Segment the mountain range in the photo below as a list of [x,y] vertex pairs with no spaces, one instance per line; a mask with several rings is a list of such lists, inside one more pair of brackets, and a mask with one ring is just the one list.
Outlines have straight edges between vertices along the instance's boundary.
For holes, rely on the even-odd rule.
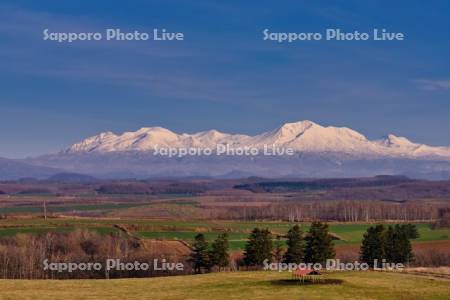
[[[192,134],[176,133],[161,127],[142,128],[136,131],[119,134],[105,132],[85,139],[57,153],[30,158],[15,162],[36,168],[45,168],[45,176],[51,171],[58,172],[72,172],[108,178],[139,177],[172,177],[195,176],[237,177],[254,176],[277,177],[344,177],[385,175],[404,175],[423,178],[450,178],[450,147],[435,147],[413,142],[404,137],[399,137],[391,134],[380,140],[370,140],[360,133],[345,127],[322,126],[311,121],[300,121],[293,123],[287,123],[271,131],[256,135],[230,134],[212,130]],[[188,155],[181,157],[168,157],[155,154],[155,148],[180,149],[217,149],[217,145],[226,145],[233,149],[243,148],[262,149],[269,147],[292,150],[292,155],[216,155]],[[0,178],[8,178],[8,171],[0,162]]]
[[298,153],[338,153],[360,158],[392,157],[405,158],[441,159],[450,160],[450,148],[440,147],[435,147],[414,143],[404,137],[399,137],[391,134],[380,140],[369,140],[363,135],[351,129],[343,127],[325,127],[310,121],[301,121],[294,123],[288,123],[272,131],[253,136],[238,134],[228,134],[213,130],[206,131],[193,134],[178,134],[164,128],[158,127],[142,128],[134,132],[128,132],[118,135],[111,132],[101,133],[75,144],[63,152],[67,154],[86,153],[105,153],[137,151],[142,153],[154,151],[155,147],[163,148],[216,148],[216,144],[226,144],[233,148],[246,147],[261,149],[265,146],[275,145],[279,148],[289,148]]

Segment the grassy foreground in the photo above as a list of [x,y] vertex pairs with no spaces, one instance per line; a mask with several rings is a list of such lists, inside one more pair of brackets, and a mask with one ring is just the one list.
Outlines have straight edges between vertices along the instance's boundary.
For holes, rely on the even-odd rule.
[[289,273],[265,272],[235,272],[233,273],[216,273],[203,275],[142,279],[98,280],[62,280],[58,281],[28,280],[0,280],[0,299],[206,299],[210,300],[219,299],[409,299],[448,299],[450,292],[450,282],[403,274],[368,272],[358,272],[336,273],[326,277],[344,280],[342,284],[318,285],[301,286],[296,284],[286,284],[283,280],[289,279]]

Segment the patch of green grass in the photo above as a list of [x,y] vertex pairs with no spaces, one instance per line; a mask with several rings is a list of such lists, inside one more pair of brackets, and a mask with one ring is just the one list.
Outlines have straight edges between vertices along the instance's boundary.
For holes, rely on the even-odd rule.
[[[371,225],[365,224],[339,224],[330,226],[330,231],[336,234],[343,239],[345,243],[354,244],[359,244],[361,241],[363,236],[366,231]],[[419,238],[412,241],[414,242],[434,241],[441,240],[450,240],[450,229],[432,229],[431,225],[422,223],[423,224],[416,224],[419,234]]]
[[[137,235],[142,238],[155,239],[160,239],[173,240],[177,239],[186,241],[190,243],[193,242],[194,238],[199,233],[195,232],[137,232]],[[248,234],[228,232],[230,248],[232,250],[236,250],[243,249],[247,240]],[[208,233],[203,233],[205,237],[208,242],[213,242],[221,232],[206,232]]]
[[436,229],[432,229],[431,225],[425,224],[419,224],[418,227],[419,235],[420,235],[418,239],[415,240],[419,242],[424,241],[429,241],[446,240],[450,240],[450,228]]
[[230,250],[234,251],[239,250],[244,250],[245,248],[246,243],[247,245],[247,240],[230,240],[229,242],[229,246]]
[[[284,233],[288,231],[291,226],[293,226],[293,223],[285,222],[258,222],[252,221],[248,222],[244,221],[217,221],[216,224],[232,230],[240,231],[249,232],[256,227],[264,228],[268,228],[274,233]],[[299,224],[304,228],[308,224]]]

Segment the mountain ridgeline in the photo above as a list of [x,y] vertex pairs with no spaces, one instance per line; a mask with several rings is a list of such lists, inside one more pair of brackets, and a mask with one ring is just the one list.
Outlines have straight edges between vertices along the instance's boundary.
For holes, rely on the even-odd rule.
[[[399,137],[391,134],[380,140],[371,140],[351,129],[343,127],[322,126],[310,121],[301,121],[294,123],[288,123],[274,130],[253,136],[241,134],[228,134],[213,130],[190,134],[185,133],[179,134],[160,127],[142,128],[136,131],[119,134],[107,132],[90,137],[57,153],[22,160],[20,163],[37,168],[44,168],[48,177],[48,171],[83,174],[103,178],[201,177],[238,178],[257,176],[275,178],[295,177],[322,178],[377,176],[381,174],[392,175],[403,175],[414,178],[445,179],[450,178],[450,147],[435,147],[413,142],[404,137]],[[233,149],[254,149],[257,154],[246,155],[224,154],[218,152],[218,144]],[[194,154],[166,156],[154,149],[169,149],[178,155],[184,151],[195,150]],[[289,155],[284,152],[274,155],[265,155],[263,148],[290,149]],[[8,178],[8,170],[0,165],[0,178]]]

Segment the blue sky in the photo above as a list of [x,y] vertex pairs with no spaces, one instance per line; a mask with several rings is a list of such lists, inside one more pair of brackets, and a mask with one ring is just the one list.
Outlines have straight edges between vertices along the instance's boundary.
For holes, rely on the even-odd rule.
[[[141,127],[162,126],[178,132],[192,132],[214,128],[222,131],[255,134],[274,128],[286,122],[308,119],[324,125],[348,126],[372,138],[379,138],[390,133],[408,137],[416,142],[450,146],[450,38],[450,3],[445,1],[332,1],[270,1],[83,1],[18,1],[0,2],[0,156],[13,158],[55,152],[88,136],[104,131],[121,132],[135,130]],[[185,33],[185,40],[181,42],[111,42],[101,41],[62,43],[42,41],[44,28],[62,32],[103,31],[107,28],[147,31],[159,28]],[[374,27],[405,33],[407,40],[391,42],[370,41],[350,42],[326,41],[283,43],[264,41],[262,31],[266,28],[276,32],[322,32],[327,28],[340,28],[345,31],[371,31]]]

